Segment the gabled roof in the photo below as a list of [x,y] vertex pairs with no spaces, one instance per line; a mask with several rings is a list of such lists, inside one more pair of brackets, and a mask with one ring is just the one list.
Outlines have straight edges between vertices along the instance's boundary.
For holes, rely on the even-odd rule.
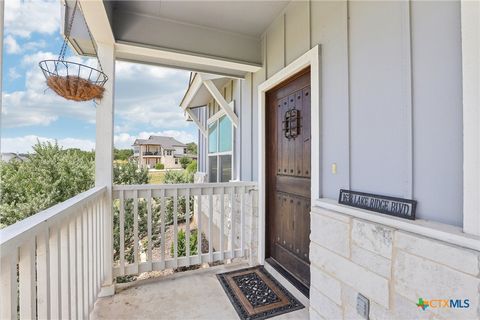
[[170,148],[179,147],[187,147],[187,145],[177,140],[172,137],[160,136],[151,136],[147,139],[136,139],[133,145],[159,145],[166,149]]

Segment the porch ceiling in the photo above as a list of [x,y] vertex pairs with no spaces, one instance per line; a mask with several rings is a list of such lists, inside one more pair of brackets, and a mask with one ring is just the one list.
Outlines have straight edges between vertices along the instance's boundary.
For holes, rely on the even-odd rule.
[[[282,11],[289,1],[288,0],[268,1],[240,1],[236,0],[218,1],[145,1],[114,1],[112,4],[113,13],[110,18],[115,20],[115,18],[123,13],[147,16],[157,19],[166,19],[192,25],[205,27],[248,36],[259,38],[263,32],[278,14]],[[116,22],[116,28],[123,29],[120,27],[131,25],[132,21],[123,21]],[[114,30],[117,39],[121,40],[121,34],[117,34],[118,30]]]
[[[287,5],[291,0],[267,1],[244,1],[234,0],[220,1],[134,1],[80,0],[83,14],[97,43],[115,41],[117,59],[153,64],[171,66],[195,71],[239,77],[243,77],[246,72],[256,72],[262,64],[261,37],[265,30]],[[71,46],[81,55],[91,54],[93,49],[88,40],[86,28],[80,18],[81,23],[75,22],[70,39]],[[64,0],[69,9],[73,7],[73,0]],[[71,10],[66,10],[64,20],[66,25]]]

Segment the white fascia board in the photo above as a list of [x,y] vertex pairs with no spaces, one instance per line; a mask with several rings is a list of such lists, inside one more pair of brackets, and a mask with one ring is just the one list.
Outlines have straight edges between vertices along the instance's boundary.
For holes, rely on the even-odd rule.
[[115,44],[115,39],[113,33],[107,14],[103,1],[104,0],[78,0],[83,13],[86,22],[94,39],[96,43]]
[[238,128],[239,124],[239,120],[237,116],[234,112],[233,104],[229,104],[222,95],[218,89],[215,85],[211,80],[206,80],[202,82],[215,100],[225,112],[232,122],[234,126]]

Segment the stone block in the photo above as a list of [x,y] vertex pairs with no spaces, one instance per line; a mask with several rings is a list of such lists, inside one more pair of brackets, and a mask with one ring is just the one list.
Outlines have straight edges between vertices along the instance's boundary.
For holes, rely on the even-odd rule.
[[342,301],[344,308],[344,319],[353,320],[364,320],[364,318],[360,316],[357,312],[356,307],[356,302],[358,294],[358,292],[352,288],[346,285],[342,285]]
[[315,265],[312,265],[310,269],[311,273],[311,286],[315,287],[315,288],[328,297],[333,301],[339,305],[341,305],[341,283],[336,279],[327,274]]
[[341,221],[323,216],[316,213],[311,213],[311,229],[310,240],[322,246],[338,253],[346,257],[350,257],[350,224],[342,222]]
[[431,239],[414,235],[406,232],[397,231],[395,234],[395,246],[404,251],[443,264],[452,268],[475,276],[479,276],[480,270],[479,262],[480,260],[480,253],[475,251],[466,249]]
[[321,316],[326,319],[343,319],[343,313],[342,308],[338,306],[335,302],[331,300],[313,287],[310,287],[310,308],[317,312]]
[[371,223],[354,219],[352,226],[352,242],[358,246],[364,249],[371,251],[389,259],[391,258],[393,243],[393,234],[394,230],[385,226],[379,224]]
[[367,250],[364,249],[356,245],[352,245],[351,252],[351,257],[352,261],[380,275],[386,278],[390,278],[391,274],[391,260]]
[[312,264],[324,270],[330,275],[348,285],[369,298],[381,304],[388,306],[389,304],[389,284],[388,280],[369,270],[341,256],[314,243],[311,243],[310,248],[310,259]]
[[421,258],[399,250],[396,254],[394,262],[395,287],[395,291],[410,300],[414,304],[420,298],[429,300],[434,299],[470,299],[470,307],[462,309],[448,308],[429,308],[435,313],[442,317],[461,319],[475,319],[479,317],[478,311],[480,294],[479,291],[480,279],[457,271],[433,261]]

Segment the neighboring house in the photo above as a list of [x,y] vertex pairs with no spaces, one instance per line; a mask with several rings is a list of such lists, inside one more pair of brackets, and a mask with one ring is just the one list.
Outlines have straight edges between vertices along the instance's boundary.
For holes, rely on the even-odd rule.
[[147,139],[136,139],[133,145],[134,151],[134,158],[138,160],[139,165],[149,168],[155,168],[155,165],[160,163],[164,165],[164,169],[178,169],[182,168],[180,161],[181,158],[186,157],[192,159],[196,159],[196,155],[187,154],[187,145],[171,137],[161,136],[151,136]]
[[22,161],[26,160],[28,156],[27,154],[11,153],[1,153],[1,160],[5,162],[9,162],[13,160]]
[[[474,1],[103,1],[79,0],[87,25],[76,23],[69,38],[71,47],[81,56],[97,53],[108,79],[103,97],[96,109],[96,187],[1,231],[0,318],[35,318],[72,318],[88,318],[92,309],[105,318],[235,318],[235,312],[212,273],[208,280],[196,272],[115,292],[117,277],[232,259],[263,266],[303,302],[310,319],[480,319],[480,89],[480,2]],[[113,185],[114,97],[117,59],[195,71],[180,106],[199,129],[199,184]],[[195,216],[197,228],[208,241],[207,249],[198,241],[195,255],[187,243],[185,255],[178,255],[178,243],[167,249],[165,238],[177,239],[182,218]],[[369,210],[372,205],[398,207],[398,198],[417,200],[416,216],[410,220]],[[349,204],[339,203],[340,189],[387,196],[390,202],[379,202],[359,195]],[[165,208],[173,211],[173,232],[165,234]],[[74,2],[66,0],[62,25],[67,26]],[[187,197],[195,202],[195,212],[180,203]],[[139,232],[147,228],[148,236],[139,239]],[[90,45],[89,33],[97,44]],[[161,247],[161,255],[151,252]]]

